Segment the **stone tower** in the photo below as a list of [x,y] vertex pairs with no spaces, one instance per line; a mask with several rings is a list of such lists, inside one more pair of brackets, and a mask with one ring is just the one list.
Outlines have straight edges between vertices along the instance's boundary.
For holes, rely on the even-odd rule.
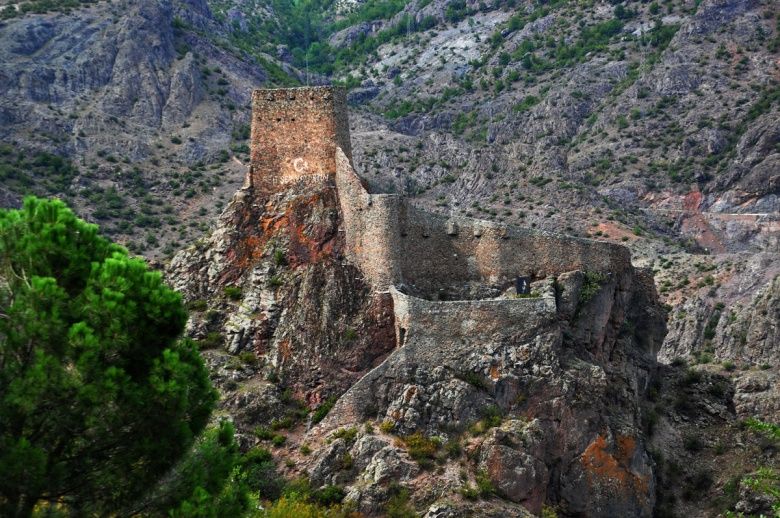
[[351,162],[351,150],[345,94],[344,89],[327,86],[278,89],[258,89],[253,92],[252,105],[250,184],[262,193],[272,194],[294,183],[305,181],[332,180],[336,172],[336,149],[340,147]]

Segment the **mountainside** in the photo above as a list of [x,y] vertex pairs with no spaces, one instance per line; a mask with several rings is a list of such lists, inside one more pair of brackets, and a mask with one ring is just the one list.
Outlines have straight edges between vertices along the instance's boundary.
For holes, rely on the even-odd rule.
[[[617,514],[712,515],[729,508],[758,513],[762,504],[732,482],[760,463],[760,449],[737,424],[746,417],[780,420],[780,397],[777,393],[780,307],[780,15],[772,0],[587,1],[455,0],[219,0],[0,1],[0,205],[16,206],[24,193],[60,196],[112,237],[168,269],[170,283],[186,292],[193,314],[188,333],[199,339],[225,397],[222,410],[237,421],[245,447],[257,443],[252,430],[306,408],[329,408],[344,393],[384,394],[361,419],[346,420],[345,398],[319,427],[296,425],[284,453],[296,460],[288,476],[310,471],[319,481],[346,485],[365,512],[378,512],[409,489],[416,509],[429,509],[437,497],[433,472],[420,471],[399,441],[419,428],[446,438],[464,437],[430,422],[444,407],[484,421],[474,408],[497,405],[509,418],[461,445],[469,453],[464,481],[456,457],[441,463],[449,491],[477,485],[487,464],[511,467],[486,474],[507,499],[468,504],[479,513],[538,512],[551,502],[565,515],[612,509]],[[450,367],[436,373],[418,370],[397,352],[388,299],[376,299],[354,264],[346,264],[338,202],[327,188],[285,192],[259,206],[240,189],[250,161],[250,99],[252,88],[331,83],[347,87],[354,166],[371,191],[405,194],[415,205],[447,218],[476,218],[626,245],[636,267],[652,271],[660,303],[665,305],[668,328],[655,361],[629,356],[594,360],[566,347],[584,341],[561,314],[537,329],[546,355],[512,362],[513,375],[530,383],[523,402],[502,401],[485,358],[469,360],[453,348],[450,356],[429,360],[443,365],[467,365],[487,377],[463,381]],[[596,448],[600,465],[647,475],[646,501],[596,511],[581,501],[582,489],[550,456],[571,459],[586,448],[585,434],[603,425],[610,430]],[[532,416],[529,402],[545,399],[574,404],[573,385],[595,399],[562,418],[559,408],[540,408]],[[366,430],[402,408],[425,417],[373,435]],[[500,485],[522,463],[530,492]],[[636,369],[645,361],[654,382],[638,391]],[[385,385],[368,385],[364,375],[385,364]],[[430,342],[425,323],[410,345],[421,350]],[[623,435],[638,438],[631,459],[617,440]],[[492,339],[468,336],[457,347],[483,346]],[[357,431],[326,444],[328,434],[353,425]],[[355,465],[334,474],[334,459],[347,456]],[[439,386],[424,398],[405,394],[431,384]],[[420,481],[400,488],[386,483],[394,476]],[[523,331],[512,335],[512,348],[531,339]],[[428,516],[457,516],[445,506]],[[616,337],[615,351],[634,351]],[[311,447],[313,455],[298,455],[298,445]],[[584,429],[568,432],[561,423],[570,422]],[[599,307],[610,320],[614,308]]]
[[[18,204],[22,192],[62,196],[102,226],[103,230],[131,243],[133,249],[156,257],[162,249],[169,253],[196,237],[219,211],[227,197],[240,185],[249,134],[247,108],[251,87],[267,82],[269,73],[235,49],[221,43],[222,28],[213,19],[206,3],[195,0],[188,2],[98,2],[84,8],[46,14],[33,14],[1,22],[2,53],[0,116],[2,182],[0,196],[7,204]],[[55,156],[70,160],[64,165]]]

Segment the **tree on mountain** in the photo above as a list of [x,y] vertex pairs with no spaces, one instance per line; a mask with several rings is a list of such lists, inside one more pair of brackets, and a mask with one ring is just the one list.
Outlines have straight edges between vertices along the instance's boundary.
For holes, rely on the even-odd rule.
[[[187,317],[179,295],[164,284],[159,273],[149,271],[143,260],[129,257],[123,248],[98,235],[98,228],[79,219],[61,202],[27,198],[21,210],[0,210],[0,474],[0,516],[26,516],[47,507],[77,514],[107,515],[138,504],[179,464],[206,425],[217,398],[201,358],[191,341],[179,339]],[[186,467],[179,469],[193,480],[195,492],[178,489],[185,501],[176,504],[183,514],[198,503],[185,500],[218,492],[231,468],[222,466],[211,474]],[[223,427],[202,440],[204,455],[224,450],[235,451],[231,430]],[[224,499],[240,501],[240,497],[228,496]]]

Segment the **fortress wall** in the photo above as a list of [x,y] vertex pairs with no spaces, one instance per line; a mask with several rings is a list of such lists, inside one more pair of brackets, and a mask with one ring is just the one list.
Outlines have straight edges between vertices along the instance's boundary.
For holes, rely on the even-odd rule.
[[335,180],[342,214],[342,229],[345,233],[347,256],[376,288],[383,291],[394,285],[406,284],[413,292],[434,297],[440,289],[472,283],[495,286],[509,285],[518,276],[541,278],[574,270],[619,273],[631,268],[629,250],[618,245],[512,228],[489,222],[460,217],[448,218],[417,209],[400,196],[388,194],[369,194],[365,183],[356,175],[352,166],[350,139],[344,89],[328,87],[257,90],[253,92],[253,103],[250,181],[256,192],[270,194],[311,181]]
[[274,193],[293,183],[304,181],[308,178],[317,179],[334,176],[336,171],[336,149],[340,147],[351,161],[351,151],[345,94],[343,90],[326,87],[307,87],[302,88],[254,90],[252,97],[253,110],[252,115],[251,151],[249,181],[254,188],[265,193]]
[[386,194],[369,194],[360,178],[355,173],[346,155],[339,149],[337,153],[337,167],[336,182],[342,213],[342,223],[345,234],[347,255],[350,260],[357,265],[374,286],[384,289],[398,282],[400,278],[401,251],[400,234],[398,228],[399,223],[403,218],[404,205],[398,196]]
[[465,218],[446,218],[412,207],[407,207],[401,224],[402,248],[400,270],[402,282],[414,287],[415,291],[432,295],[441,287],[477,281],[488,284],[498,285],[512,283],[517,275],[541,278],[575,270],[609,273],[621,273],[631,268],[629,251],[623,246],[541,232],[512,228],[498,224]]
[[498,336],[505,336],[509,334],[527,334],[541,324],[556,318],[556,307],[555,298],[551,296],[525,299],[500,299],[445,301],[432,301],[406,295],[391,287],[399,346],[403,346],[411,341],[419,343],[430,342],[432,348],[428,353],[434,353],[442,348],[442,337],[459,343],[464,338],[471,340],[480,337],[487,342]]

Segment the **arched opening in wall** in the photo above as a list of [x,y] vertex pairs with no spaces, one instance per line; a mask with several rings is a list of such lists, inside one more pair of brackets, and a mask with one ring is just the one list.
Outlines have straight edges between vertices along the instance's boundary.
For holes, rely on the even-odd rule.
[[399,328],[398,346],[399,348],[404,346],[406,337],[407,329],[402,327]]

